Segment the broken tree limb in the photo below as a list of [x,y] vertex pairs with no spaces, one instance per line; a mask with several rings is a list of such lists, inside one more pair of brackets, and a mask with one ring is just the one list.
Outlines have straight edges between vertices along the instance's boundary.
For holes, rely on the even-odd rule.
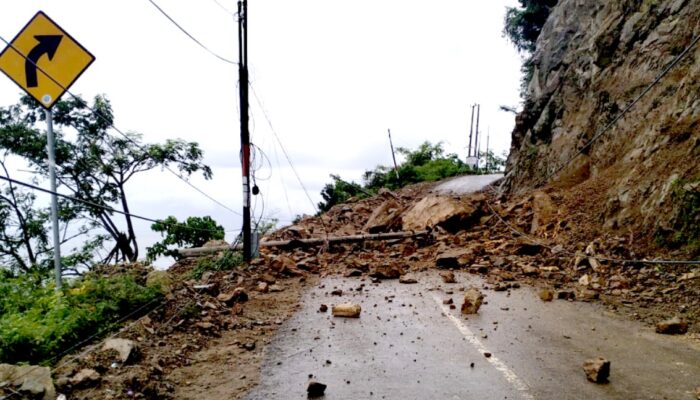
[[[326,238],[316,238],[298,239],[278,241],[265,241],[260,243],[260,247],[286,247],[290,248],[320,245],[327,243],[346,243],[377,240],[387,240],[407,238],[425,236],[430,232],[426,230],[420,231],[408,231],[384,233],[372,234],[363,234],[339,237],[337,236],[330,236]],[[179,255],[185,258],[203,256],[229,250],[238,250],[243,247],[239,245],[235,246],[218,246],[182,249],[178,249]]]

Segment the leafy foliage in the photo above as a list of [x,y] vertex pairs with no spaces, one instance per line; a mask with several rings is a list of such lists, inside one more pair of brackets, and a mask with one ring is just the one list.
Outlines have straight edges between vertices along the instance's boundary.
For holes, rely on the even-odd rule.
[[535,49],[536,42],[546,21],[553,7],[557,4],[558,0],[519,0],[521,7],[508,7],[505,16],[505,23],[503,31],[504,35],[508,37],[518,50],[522,52],[533,52]]
[[329,176],[333,179],[333,182],[325,185],[321,192],[321,194],[323,201],[318,203],[318,207],[321,213],[327,211],[335,205],[345,202],[353,196],[361,196],[364,194],[361,186],[354,182],[347,182],[341,179],[339,175],[333,175]]
[[53,285],[40,284],[40,277],[33,274],[25,274],[15,278],[7,278],[0,281],[0,362],[9,363],[27,362],[32,363],[46,363],[73,345],[98,332],[105,332],[111,330],[119,319],[128,315],[142,306],[155,301],[161,296],[159,288],[147,288],[138,284],[134,278],[128,275],[105,278],[86,277],[75,282],[61,293],[56,293]]
[[550,16],[551,10],[558,2],[558,0],[519,0],[520,7],[507,7],[504,23],[503,34],[513,43],[517,50],[525,55],[521,69],[523,75],[521,83],[521,96],[525,97],[526,93],[526,87],[532,78],[534,71],[534,67],[532,61],[532,54],[536,47],[536,42],[548,17]]
[[442,143],[432,144],[426,141],[415,150],[411,150],[401,147],[397,148],[397,152],[404,156],[405,160],[398,166],[398,179],[394,170],[384,166],[380,166],[371,171],[366,171],[364,177],[366,189],[377,190],[383,187],[394,189],[420,182],[430,182],[462,174],[476,173],[467,164],[460,160],[456,154],[445,154]]
[[[207,180],[212,176],[211,169],[202,162],[203,154],[197,143],[180,140],[169,140],[161,144],[143,144],[140,134],[129,133],[124,137],[114,137],[108,132],[114,118],[110,102],[103,96],[96,96],[89,108],[82,100],[73,98],[56,103],[53,109],[56,141],[56,158],[57,176],[60,187],[80,199],[105,207],[111,207],[129,213],[126,186],[133,175],[160,167],[173,166],[185,177],[200,171]],[[29,96],[24,96],[18,104],[0,110],[0,151],[23,158],[38,175],[48,177],[48,166],[46,150],[46,136],[36,125],[45,119],[45,114],[39,103]],[[140,253],[131,217],[116,214],[104,209],[86,205],[63,202],[61,214],[64,222],[82,219],[88,220],[88,228],[101,227],[114,244],[112,249],[101,262],[108,262],[122,260],[135,261]],[[25,240],[21,245],[26,255],[28,247]],[[43,226],[47,222],[45,218],[36,222]],[[29,265],[37,261],[29,259]],[[35,239],[40,242],[41,234]],[[31,227],[27,221],[25,228]]]
[[396,150],[406,159],[398,166],[398,170],[385,166],[378,166],[374,169],[366,171],[363,178],[365,183],[364,187],[354,182],[346,182],[336,175],[330,175],[334,182],[326,184],[321,194],[324,200],[319,205],[320,213],[329,210],[332,206],[345,202],[353,197],[361,198],[372,195],[382,188],[395,189],[411,184],[422,182],[431,182],[463,174],[489,173],[499,171],[501,167],[505,165],[505,158],[496,157],[491,150],[489,153],[482,153],[482,157],[486,157],[489,166],[488,170],[475,171],[455,154],[445,154],[442,143],[432,144],[426,141],[415,150],[411,150],[401,147]]
[[151,225],[152,230],[160,233],[165,236],[163,240],[147,248],[147,257],[151,262],[161,255],[179,258],[177,248],[194,247],[200,247],[210,240],[220,240],[224,239],[225,233],[224,228],[216,223],[210,216],[200,217],[189,217],[185,222],[181,223],[173,216],[170,216],[164,220]]
[[226,271],[231,270],[243,264],[244,260],[242,253],[232,251],[228,251],[219,256],[204,258],[198,261],[197,265],[192,272],[192,277],[195,279],[200,279],[203,274],[208,271],[216,272],[217,271]]

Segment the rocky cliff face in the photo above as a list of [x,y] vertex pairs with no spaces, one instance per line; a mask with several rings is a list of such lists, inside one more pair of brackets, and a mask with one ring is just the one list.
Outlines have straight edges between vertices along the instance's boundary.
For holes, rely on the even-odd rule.
[[619,121],[572,162],[568,161],[651,84],[662,71],[700,35],[700,0],[561,0],[550,16],[539,38],[533,60],[534,72],[530,81],[524,109],[517,117],[507,166],[506,189],[516,194],[546,185],[567,189],[594,182],[598,190],[604,191],[604,203],[595,212],[611,228],[634,223],[672,229],[679,210],[672,200],[679,189],[697,193],[700,179],[700,44],[695,45],[679,64],[674,68]]

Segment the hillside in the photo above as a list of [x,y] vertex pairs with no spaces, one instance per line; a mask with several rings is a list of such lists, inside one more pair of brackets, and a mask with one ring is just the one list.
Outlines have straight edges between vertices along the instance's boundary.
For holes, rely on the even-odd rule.
[[[600,225],[599,231],[609,230],[636,237],[642,248],[661,243],[661,248],[652,248],[650,252],[685,247],[685,252],[697,254],[700,219],[699,168],[700,164],[700,48],[694,40],[700,35],[700,3],[685,0],[647,1],[614,0],[561,0],[553,10],[538,39],[533,58],[534,73],[528,83],[524,109],[517,117],[504,187],[512,194],[522,194],[540,186],[576,194],[580,208],[571,212],[584,211],[590,222]],[[673,64],[666,75],[661,74]],[[658,83],[650,86],[660,76]]]

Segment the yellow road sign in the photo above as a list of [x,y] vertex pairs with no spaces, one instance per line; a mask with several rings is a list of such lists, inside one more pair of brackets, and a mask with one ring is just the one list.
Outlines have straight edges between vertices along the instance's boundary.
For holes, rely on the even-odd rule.
[[49,110],[96,58],[40,10],[0,54],[0,69],[24,90],[45,107]]

